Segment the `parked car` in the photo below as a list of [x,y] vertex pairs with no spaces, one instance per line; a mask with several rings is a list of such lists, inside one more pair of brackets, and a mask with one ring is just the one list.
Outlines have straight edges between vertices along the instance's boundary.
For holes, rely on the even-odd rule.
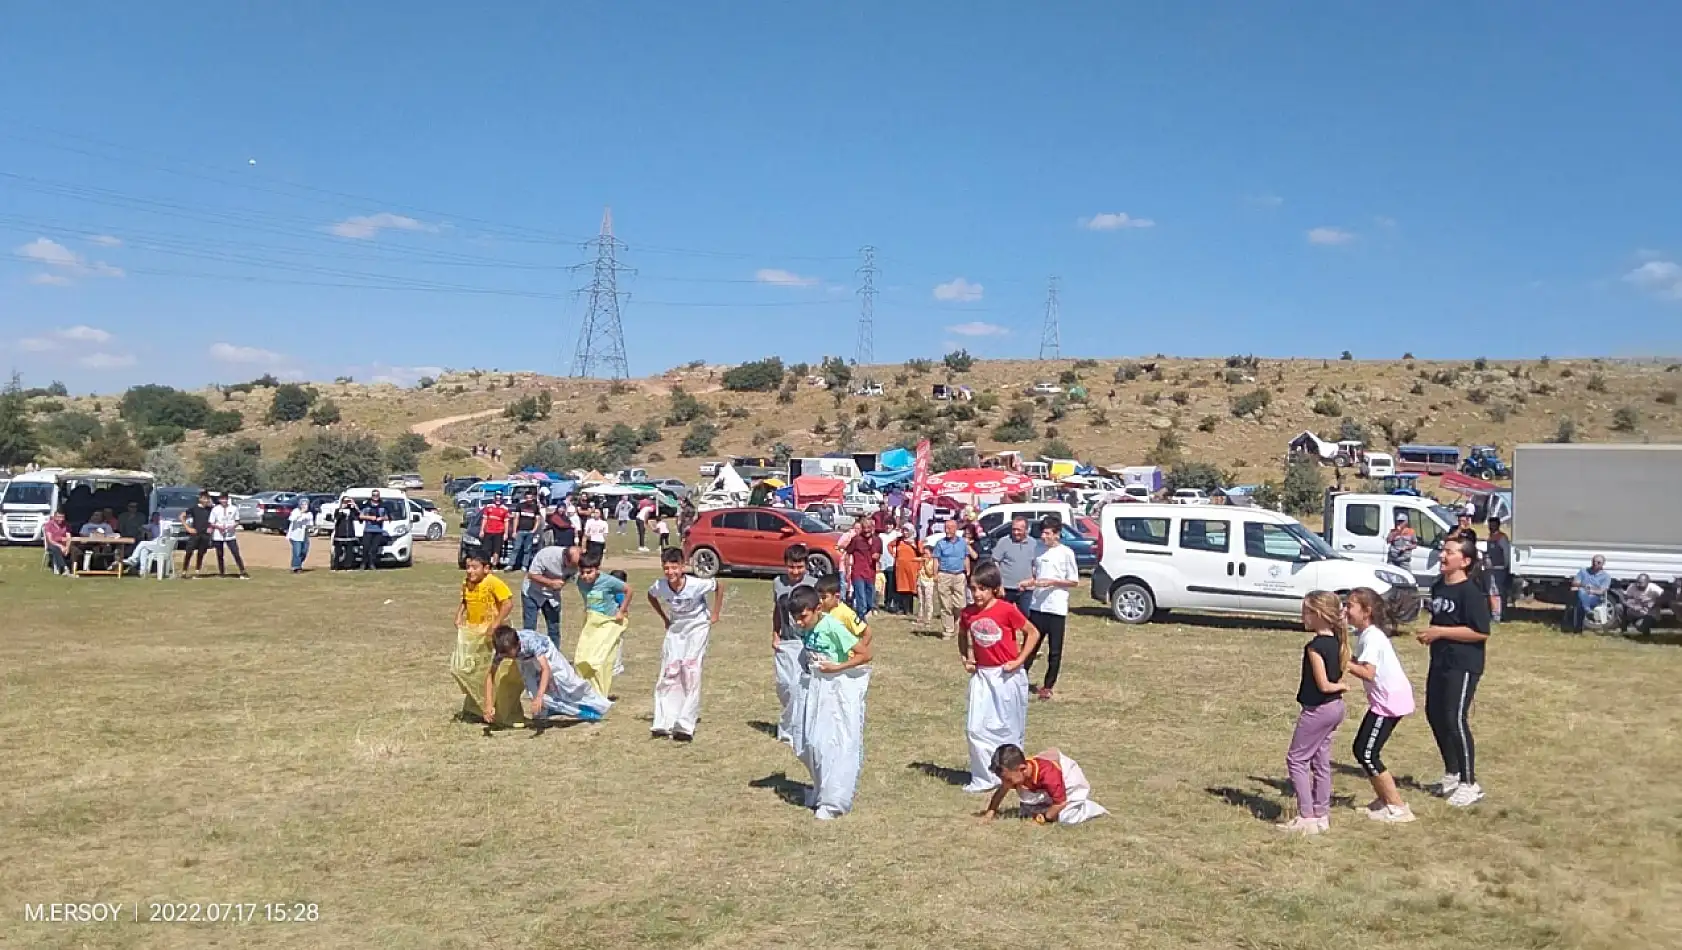
[[415,491],[425,489],[425,482],[418,473],[400,473],[389,476],[386,487],[406,491]]
[[708,462],[699,464],[698,472],[701,477],[706,478],[711,478],[717,476],[721,467],[719,462]]
[[457,476],[444,482],[442,489],[444,495],[452,499],[460,493],[465,491],[482,480],[476,476]]
[[678,478],[668,477],[653,481],[653,486],[681,500],[691,492],[692,488],[689,484]]
[[1072,524],[1075,514],[1070,504],[1062,502],[1039,502],[1037,503],[1007,504],[996,505],[983,510],[978,518],[978,524],[983,533],[991,533],[1002,525],[1008,526],[1009,522],[1019,515],[1029,517],[1031,533],[1037,533],[1039,520],[1050,514],[1057,514],[1065,525]]
[[1183,488],[1175,491],[1170,499],[1170,503],[1180,505],[1209,505],[1211,502],[1207,492],[1201,489],[1189,488]]
[[[359,487],[347,489],[339,498],[351,498],[360,504],[366,503],[374,492],[379,492],[389,517],[386,528],[386,542],[380,550],[379,564],[400,567],[410,567],[413,562],[413,551],[414,529],[422,520],[421,510],[411,504],[403,491],[386,488]],[[329,507],[329,511],[337,507],[336,503]]]
[[229,498],[233,503],[238,513],[240,528],[253,529],[261,526],[263,514],[261,504],[255,496],[230,494]]
[[[1074,554],[1081,573],[1086,574],[1095,570],[1100,562],[1100,543],[1082,534],[1075,525],[1065,524],[1060,531],[1061,542],[1069,547]],[[978,553],[984,557],[989,557],[994,546],[999,540],[1009,536],[1011,527],[1009,523],[1005,523],[984,534],[977,543]],[[1030,537],[1038,538],[1038,530],[1030,532]]]
[[790,544],[803,543],[811,550],[807,567],[815,574],[831,574],[840,562],[836,547],[840,536],[831,525],[805,513],[765,508],[723,508],[702,513],[684,540],[685,557],[697,577],[713,577],[724,571],[770,574],[783,570],[783,552]]
[[437,508],[435,503],[427,499],[412,496],[408,499],[411,506],[419,511],[421,517],[417,520],[412,519],[412,531],[418,537],[427,541],[438,541],[444,538],[446,531],[446,521]]
[[185,511],[196,504],[201,489],[196,486],[163,486],[155,489],[153,497],[153,511],[159,515],[160,522],[166,524],[178,522]]
[[284,534],[287,520],[300,494],[294,492],[273,491],[255,493],[251,498],[259,505],[260,515],[258,528]]
[[879,396],[884,395],[884,390],[881,384],[872,382],[868,382],[860,385],[855,390],[855,395],[864,397]]
[[832,502],[814,502],[804,507],[803,512],[822,521],[839,531],[843,531],[852,526],[857,520],[854,515],[848,513],[842,505]]
[[1047,382],[1038,382],[1032,386],[1030,393],[1034,395],[1057,395],[1063,393],[1063,388],[1059,385]]
[[1107,605],[1116,621],[1139,625],[1177,609],[1205,612],[1257,614],[1283,618],[1299,618],[1302,598],[1313,590],[1344,592],[1365,586],[1383,595],[1399,622],[1411,620],[1419,611],[1419,593],[1413,575],[1395,568],[1356,562],[1336,553],[1324,540],[1287,515],[1256,507],[1207,507],[1193,511],[1184,506],[1134,503],[1106,505],[1099,516],[1104,552],[1091,581],[1091,597]]

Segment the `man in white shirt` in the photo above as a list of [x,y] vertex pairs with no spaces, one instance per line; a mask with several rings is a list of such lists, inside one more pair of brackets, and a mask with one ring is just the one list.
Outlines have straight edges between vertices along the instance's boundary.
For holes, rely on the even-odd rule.
[[[1062,524],[1060,516],[1051,513],[1042,520],[1040,533],[1043,549],[1033,560],[1032,576],[1021,584],[1022,589],[1030,592],[1028,621],[1039,631],[1041,644],[1049,642],[1046,675],[1038,691],[1040,700],[1051,700],[1060,669],[1063,640],[1069,606],[1069,591],[1079,585],[1079,569],[1073,550],[1061,542]],[[1030,670],[1039,650],[1037,644],[1024,667]]]
[[225,577],[225,550],[232,554],[238,569],[238,577],[246,580],[248,576],[238,544],[239,514],[228,493],[224,492],[218,496],[218,503],[210,512],[211,541],[216,551],[218,576]]
[[311,511],[307,497],[299,496],[295,501],[295,505],[288,519],[286,534],[291,547],[291,572],[301,573],[309,551],[310,541],[315,525],[315,514]]

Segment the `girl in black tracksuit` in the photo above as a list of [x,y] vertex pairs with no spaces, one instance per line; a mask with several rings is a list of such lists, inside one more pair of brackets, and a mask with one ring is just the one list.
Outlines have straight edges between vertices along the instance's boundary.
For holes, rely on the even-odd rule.
[[1425,712],[1444,763],[1445,774],[1436,791],[1456,807],[1469,806],[1484,796],[1475,773],[1475,747],[1467,716],[1484,669],[1485,647],[1491,630],[1488,590],[1469,575],[1477,570],[1478,553],[1475,540],[1452,536],[1443,546],[1441,578],[1431,588],[1429,606],[1432,624],[1418,634],[1418,640],[1430,647],[1430,662],[1426,684]]

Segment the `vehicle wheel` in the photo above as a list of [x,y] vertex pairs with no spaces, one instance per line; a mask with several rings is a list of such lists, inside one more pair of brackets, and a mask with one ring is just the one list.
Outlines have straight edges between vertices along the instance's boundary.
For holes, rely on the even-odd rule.
[[458,554],[458,570],[465,570],[466,564],[466,559],[465,555]]
[[1618,632],[1622,626],[1623,620],[1623,609],[1621,603],[1614,600],[1605,603],[1604,620],[1599,620],[1600,610],[1590,612],[1584,619],[1584,629],[1592,632],[1609,634]]
[[444,535],[444,527],[440,524],[432,524],[427,530],[425,537],[427,541],[438,541],[443,539]]
[[809,555],[807,563],[809,572],[816,576],[824,576],[835,572],[835,568],[833,563],[827,555],[819,553]]
[[714,549],[702,547],[695,550],[691,556],[690,561],[693,572],[696,576],[704,579],[716,577],[722,566],[718,553]]
[[1118,585],[1111,590],[1110,605],[1112,616],[1119,622],[1130,624],[1142,624],[1151,620],[1156,611],[1154,597],[1148,588],[1141,584],[1131,582]]
[[1486,469],[1478,472],[1478,476],[1481,480],[1488,481],[1492,481],[1494,476],[1492,472]]

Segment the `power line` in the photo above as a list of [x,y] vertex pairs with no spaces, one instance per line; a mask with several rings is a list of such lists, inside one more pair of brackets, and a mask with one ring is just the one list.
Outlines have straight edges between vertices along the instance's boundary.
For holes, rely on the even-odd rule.
[[626,246],[613,236],[611,208],[606,208],[603,215],[600,233],[592,243],[596,250],[592,280],[581,292],[588,294],[588,303],[581,328],[572,375],[576,377],[598,376],[616,379],[629,378],[620,310],[620,292],[616,289],[620,270],[627,270],[618,260],[618,255]]
[[1060,336],[1058,290],[1059,278],[1053,275],[1049,280],[1048,294],[1045,309],[1045,314],[1039,353],[1039,359],[1060,359]]
[[856,272],[862,282],[857,292],[860,298],[860,312],[854,362],[861,367],[874,363],[873,340],[874,302],[878,292],[875,285],[875,279],[878,273],[876,262],[876,250],[875,246],[865,245],[860,251],[864,261]]

